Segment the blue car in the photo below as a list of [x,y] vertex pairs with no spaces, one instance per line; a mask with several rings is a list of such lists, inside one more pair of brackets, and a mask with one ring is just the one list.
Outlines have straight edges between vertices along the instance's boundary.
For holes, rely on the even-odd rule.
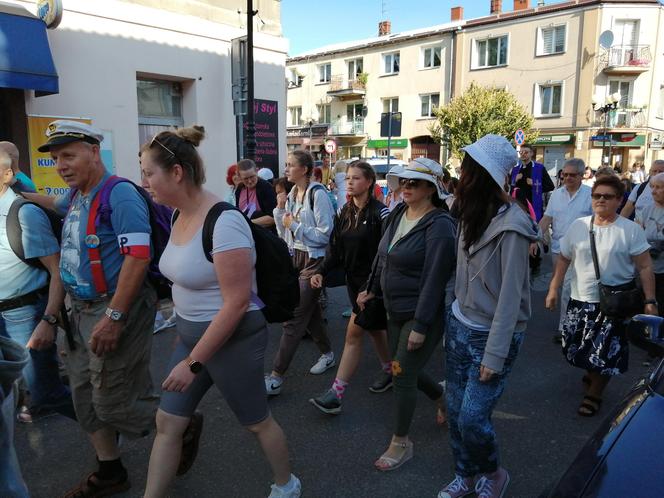
[[[587,442],[565,473],[550,489],[541,494],[539,498],[619,498],[655,498],[664,497],[664,360],[659,360],[658,364],[649,376],[639,381]],[[664,318],[646,315],[636,315],[633,320],[645,326],[629,326],[630,343],[658,357],[664,356],[664,336],[661,326]]]

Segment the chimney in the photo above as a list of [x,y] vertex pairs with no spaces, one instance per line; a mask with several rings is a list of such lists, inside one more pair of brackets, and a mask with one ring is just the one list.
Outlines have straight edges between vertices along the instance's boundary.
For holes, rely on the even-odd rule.
[[490,14],[497,14],[501,13],[502,9],[502,0],[491,0],[490,3]]
[[525,10],[530,8],[530,0],[514,0],[513,9],[514,11],[518,11]]
[[461,6],[451,7],[451,21],[461,21],[463,18],[463,7]]
[[390,34],[391,32],[391,22],[389,21],[381,21],[378,26],[379,30],[379,36],[385,36]]

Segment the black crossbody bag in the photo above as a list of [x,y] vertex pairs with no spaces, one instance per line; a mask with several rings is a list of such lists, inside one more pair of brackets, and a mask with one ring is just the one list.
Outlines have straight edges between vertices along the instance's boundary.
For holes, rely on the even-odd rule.
[[609,317],[624,318],[630,318],[634,315],[642,312],[644,307],[644,297],[642,291],[638,287],[635,279],[625,284],[614,286],[605,285],[601,282],[596,247],[594,231],[594,216],[592,216],[590,222],[590,228],[589,233],[592,258],[595,274],[598,281],[600,300],[600,311],[605,315]]
[[[387,316],[382,297],[376,296],[365,303],[364,309],[359,312],[355,318],[355,324],[364,329],[369,331],[376,330],[384,330],[387,326]],[[376,272],[379,256],[377,253],[368,283],[367,290],[369,293],[372,288]]]

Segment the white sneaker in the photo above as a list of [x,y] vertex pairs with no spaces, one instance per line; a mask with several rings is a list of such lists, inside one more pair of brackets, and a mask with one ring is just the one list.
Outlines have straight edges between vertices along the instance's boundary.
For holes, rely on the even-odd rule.
[[265,381],[265,388],[268,396],[272,396],[280,394],[281,390],[281,387],[283,383],[283,378],[270,375],[265,375],[264,379]]
[[311,368],[309,373],[317,375],[323,373],[327,370],[335,366],[336,364],[334,354],[331,350],[329,353],[322,354],[315,364]]
[[268,498],[300,498],[301,494],[301,483],[299,479],[291,473],[290,481],[286,485],[282,486],[278,486],[275,484],[271,485],[271,492]]

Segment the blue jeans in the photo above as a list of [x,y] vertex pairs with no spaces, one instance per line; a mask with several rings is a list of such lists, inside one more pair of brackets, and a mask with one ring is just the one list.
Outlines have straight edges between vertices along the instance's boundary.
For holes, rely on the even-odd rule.
[[0,496],[5,497],[27,498],[29,494],[24,481],[22,477],[13,442],[14,428],[14,418],[15,404],[13,390],[14,381],[20,376],[21,369],[28,361],[28,355],[22,346],[4,337],[0,337]]
[[[30,359],[22,373],[31,395],[31,407],[52,407],[59,411],[64,408],[63,414],[71,417],[73,413],[70,391],[62,382],[59,375],[59,367],[57,359],[57,348],[54,343],[50,348],[39,351],[29,349]],[[0,312],[0,335],[9,338],[22,345],[26,346],[35,328],[39,323],[46,307],[47,298],[43,297],[37,303],[6,311]]]
[[470,329],[457,320],[450,311],[448,318],[448,324],[446,338],[446,395],[450,442],[455,459],[455,472],[462,477],[472,477],[478,474],[491,473],[497,471],[499,458],[495,432],[491,420],[492,412],[504,390],[506,378],[510,371],[523,341],[524,332],[514,333],[509,351],[502,372],[493,376],[488,382],[479,382],[479,372],[489,332]]

